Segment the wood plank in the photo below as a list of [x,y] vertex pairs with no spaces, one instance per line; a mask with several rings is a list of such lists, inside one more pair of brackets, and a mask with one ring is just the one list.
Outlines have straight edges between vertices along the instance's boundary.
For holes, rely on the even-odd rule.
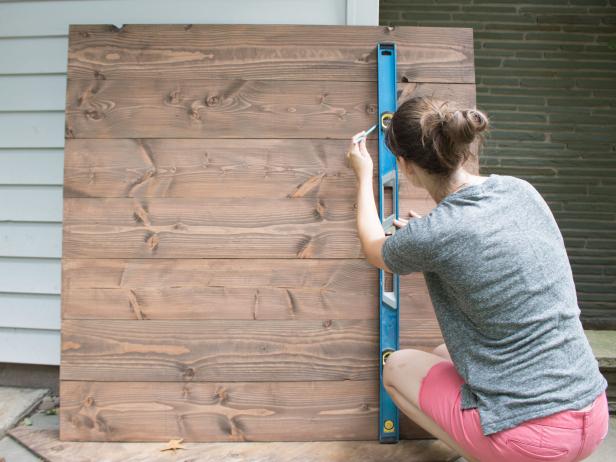
[[106,198],[102,199],[68,198],[64,200],[63,253],[64,257],[113,258],[193,258],[197,257],[220,258],[354,258],[364,257],[356,227],[356,212],[353,201],[313,199],[309,198],[279,199],[218,199],[211,201],[195,198],[162,198],[136,199]]
[[[281,428],[289,427],[297,429],[297,433],[282,435],[282,441],[378,440],[379,384],[377,380],[350,381],[266,382],[202,382],[190,383],[168,382],[88,382],[62,380],[60,384],[63,401],[60,411],[60,439],[64,441],[162,441],[182,437],[186,442],[247,441],[273,441],[280,437]],[[429,438],[433,436],[403,414],[400,420],[400,431],[402,439]],[[149,426],[135,425],[135,422],[149,422]]]
[[378,377],[378,320],[345,320],[325,319],[321,320],[136,320],[62,320],[61,380],[136,381],[242,381],[249,377],[251,381],[365,380]]
[[[93,259],[63,258],[63,319],[178,319],[251,319],[255,320],[280,319],[378,319],[378,270],[365,260],[315,259],[304,260],[294,259]],[[423,273],[401,276],[401,319],[420,322],[434,317],[433,308],[426,290]]]
[[[66,138],[333,138],[349,140],[352,135],[373,125],[377,116],[377,88],[374,82],[349,81],[345,82],[336,81],[246,80],[115,80],[86,79],[72,81],[68,84],[66,107]],[[399,104],[414,95],[431,94],[451,99],[466,107],[475,107],[475,96],[472,84],[441,85],[417,85],[413,83],[401,83],[398,90]],[[372,132],[369,137],[376,140],[377,132]]]
[[[236,441],[286,441],[373,440],[378,438],[378,382],[374,380],[352,381],[264,382],[260,383],[250,382],[181,383],[177,382],[86,382],[61,381],[63,400],[60,416],[60,439],[75,441],[113,441],[117,438],[139,441],[162,441],[178,437],[193,442]],[[292,433],[280,431],[286,427],[296,429]],[[149,422],[147,426],[134,425],[135,422]]]
[[[347,200],[298,197],[284,199],[218,198],[213,202],[198,198],[64,198],[63,256],[77,258],[299,258],[365,258],[357,233],[355,200]],[[421,213],[432,209],[424,200],[402,199],[400,203],[401,216],[406,217],[411,207]]]
[[[431,438],[411,441],[400,440],[397,444],[381,444],[377,441],[269,442],[235,442],[182,443],[183,448],[177,451],[181,461],[217,462],[233,460],[237,462],[252,462],[265,459],[269,462],[327,462],[348,460],[366,462],[450,462],[456,458],[457,454],[438,439]],[[10,435],[33,452],[51,462],[71,460],[102,460],[112,462],[167,462],[170,458],[169,451],[161,451],[167,446],[166,442],[127,443],[121,442],[70,442],[59,439],[58,429],[40,428],[29,426],[19,426],[7,431]]]
[[[354,199],[357,193],[357,183],[354,172],[346,164],[346,154],[351,140],[305,139],[67,139],[65,148],[64,197],[148,197],[253,198],[285,198],[308,197]],[[373,157],[375,198],[378,198],[378,141],[370,138],[366,144]]]
[[125,79],[130,78],[173,79],[244,79],[376,81],[376,45],[378,41],[397,42],[398,82],[424,82],[475,83],[472,28],[395,26],[353,26],[260,24],[170,24],[153,26],[134,24],[127,24],[120,29],[112,25],[70,25],[68,73],[69,78]]

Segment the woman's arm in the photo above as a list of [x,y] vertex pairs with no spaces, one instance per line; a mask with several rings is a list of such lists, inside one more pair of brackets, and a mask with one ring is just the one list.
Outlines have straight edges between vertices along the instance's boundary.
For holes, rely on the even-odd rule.
[[386,271],[391,272],[384,262],[381,254],[383,245],[388,236],[386,236],[380,220],[374,198],[373,185],[372,176],[366,177],[358,178],[357,201],[357,225],[359,238],[361,242],[362,249],[369,263]]
[[372,159],[365,146],[365,137],[358,143],[352,141],[347,156],[348,165],[355,171],[357,179],[357,225],[359,238],[361,242],[362,249],[369,263],[386,271],[391,272],[382,259],[382,247],[387,237],[380,220],[374,199],[373,184],[373,164]]

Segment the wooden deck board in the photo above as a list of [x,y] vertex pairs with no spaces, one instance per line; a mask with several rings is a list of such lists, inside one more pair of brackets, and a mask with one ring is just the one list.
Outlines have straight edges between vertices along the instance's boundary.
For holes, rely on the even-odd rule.
[[381,462],[385,460],[389,462],[452,462],[458,455],[438,439],[427,439],[402,440],[396,444],[381,444],[377,441],[335,441],[313,442],[235,442],[181,443],[184,448],[176,451],[160,451],[167,446],[165,442],[68,442],[59,440],[58,430],[50,429],[39,429],[23,426],[11,429],[8,433],[22,444],[49,462],[84,461],[111,462],[166,462],[170,460],[186,462],[218,462],[223,461],[246,462],[264,461],[273,462]]

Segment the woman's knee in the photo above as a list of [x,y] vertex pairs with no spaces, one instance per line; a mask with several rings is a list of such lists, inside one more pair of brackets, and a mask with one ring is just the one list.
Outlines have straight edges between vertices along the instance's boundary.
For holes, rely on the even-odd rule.
[[433,349],[432,352],[434,354],[445,358],[451,360],[451,357],[445,344],[444,342]]
[[426,351],[415,349],[398,350],[389,355],[383,367],[383,379],[384,385],[399,385],[398,388],[404,383],[408,384],[410,381],[419,383],[433,365],[443,360],[443,358]]

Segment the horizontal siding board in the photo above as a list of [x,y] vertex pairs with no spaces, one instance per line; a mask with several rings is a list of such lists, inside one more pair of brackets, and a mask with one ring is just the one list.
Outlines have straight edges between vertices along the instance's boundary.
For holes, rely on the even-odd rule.
[[0,185],[50,185],[63,186],[64,151],[61,149],[0,149]]
[[0,38],[0,75],[23,74],[46,74],[53,73],[66,74],[67,70],[68,37],[41,37],[39,38]]
[[62,230],[62,223],[50,223],[46,222],[42,223],[32,222],[0,222],[0,257],[34,257],[61,258]]
[[0,148],[64,148],[64,129],[65,125],[64,112],[58,111],[56,112],[8,112],[0,113]]
[[4,328],[0,327],[0,362],[48,365],[60,365],[60,331],[52,330]]
[[42,222],[62,222],[63,214],[63,194],[61,186],[29,185],[8,185],[4,186],[0,186],[0,220],[5,221]]
[[0,293],[0,327],[9,327],[35,329],[60,330],[60,316],[61,308],[59,295],[14,294],[4,293]]
[[0,281],[0,292],[8,293],[53,294],[60,294],[61,284],[61,259],[31,258],[18,258],[2,257],[0,260],[0,274],[2,274]]
[[0,76],[0,112],[7,111],[64,111],[65,107],[66,81],[66,76],[62,75],[21,75],[19,76]]
[[[165,441],[170,433],[189,442],[274,441],[285,437],[280,434],[280,425],[303,429],[289,441],[326,441],[335,439],[369,441],[378,439],[378,425],[373,424],[379,415],[379,382],[375,379],[362,381],[320,381],[265,383],[254,382],[190,383],[159,382],[155,386],[150,382],[99,382],[65,381],[60,382],[62,401],[60,412],[60,439],[67,441],[125,441],[127,436],[138,441]],[[413,447],[408,447],[403,451],[405,459],[419,462],[447,459],[442,450],[427,451],[423,445],[414,453]],[[429,434],[400,412],[399,430],[402,439],[428,438]],[[238,453],[237,445],[232,454],[208,447],[208,461],[245,458]],[[336,450],[319,452],[327,460],[338,459],[337,454],[360,454],[355,446]],[[246,450],[245,457],[251,460],[261,459],[253,447]],[[104,415],[105,425],[93,425],[91,415]],[[272,458],[270,442],[264,458],[271,460],[283,460],[277,457]],[[146,429],[132,422],[145,420],[153,424]],[[361,460],[382,460],[379,456],[363,458],[365,451],[363,447]],[[306,451],[296,460],[313,460]],[[306,396],[319,396],[319,401],[311,403]],[[92,414],[84,413],[84,402],[88,403]],[[151,406],[154,401],[160,406]]]
[[[164,441],[170,433],[187,442],[240,441],[286,441],[373,440],[378,439],[379,384],[375,377],[369,380],[347,381],[304,381],[269,383],[247,382],[186,383],[166,382],[97,382],[61,381],[60,439],[74,441]],[[209,460],[283,460],[273,455],[254,458],[254,449],[244,458],[211,455],[208,448]],[[280,428],[302,429],[290,438]],[[104,416],[105,425],[93,424],[93,416]],[[407,454],[407,460],[419,461],[424,459]],[[316,460],[307,455],[293,460]],[[133,424],[137,421],[147,422],[148,426]],[[88,412],[84,412],[84,402],[89,403]],[[318,400],[309,400],[310,396],[318,396]]]
[[[119,27],[124,23],[175,24],[205,23],[320,24],[346,24],[346,0],[293,0],[258,2],[251,0],[233,0],[232,8],[228,3],[217,0],[175,0],[172,7],[167,0],[135,0],[127,1],[107,0],[105,1],[76,1],[6,2],[0,3],[0,30],[2,35],[14,37],[68,35],[68,24],[114,24]],[[378,25],[378,0],[368,0],[371,16],[357,14],[354,18],[367,25]]]

